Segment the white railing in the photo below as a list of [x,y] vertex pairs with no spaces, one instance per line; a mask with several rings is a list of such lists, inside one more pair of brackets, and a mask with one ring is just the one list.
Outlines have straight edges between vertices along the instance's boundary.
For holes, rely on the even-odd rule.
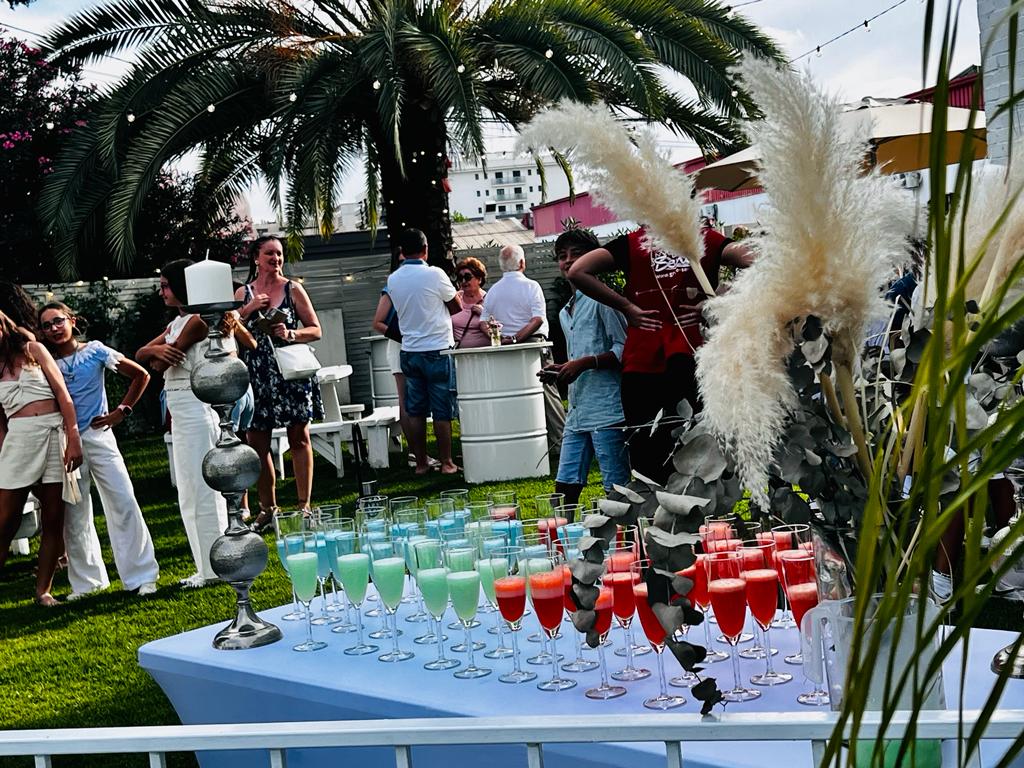
[[[238,750],[268,750],[271,768],[285,768],[287,748],[393,747],[397,768],[412,768],[412,747],[468,745],[526,745],[528,768],[542,768],[544,743],[664,742],[667,768],[683,768],[683,745],[689,742],[730,741],[811,741],[813,765],[821,765],[826,741],[831,735],[837,718],[832,712],[789,713],[732,713],[703,718],[695,714],[590,715],[583,722],[577,716],[542,716],[499,718],[450,718],[234,724],[86,729],[0,731],[0,756],[33,756],[36,768],[50,768],[53,755],[130,753],[148,754],[150,768],[165,768],[167,752]],[[975,711],[943,711],[922,713],[917,720],[917,739],[956,739],[959,733],[969,734],[980,713]],[[985,739],[1016,739],[1024,727],[1024,710],[993,711],[985,732]],[[857,738],[873,741],[882,731],[877,713],[866,714]],[[884,731],[884,738],[899,739],[906,729],[908,717],[900,713]]]

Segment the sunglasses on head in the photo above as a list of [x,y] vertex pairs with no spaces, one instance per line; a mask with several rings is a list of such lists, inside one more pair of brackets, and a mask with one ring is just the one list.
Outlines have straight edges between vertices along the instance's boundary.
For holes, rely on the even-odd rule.
[[475,277],[474,273],[468,272],[462,272],[464,273],[459,273],[458,277],[460,281],[467,281]]

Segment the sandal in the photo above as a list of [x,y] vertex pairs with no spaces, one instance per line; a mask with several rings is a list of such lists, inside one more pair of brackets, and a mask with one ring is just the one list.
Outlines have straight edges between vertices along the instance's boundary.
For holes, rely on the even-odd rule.
[[54,598],[49,592],[39,596],[36,596],[33,600],[35,605],[46,609],[57,607],[62,604]]
[[273,527],[273,521],[275,513],[280,510],[276,506],[269,509],[261,507],[260,511],[252,523],[250,529],[257,534],[261,534]]

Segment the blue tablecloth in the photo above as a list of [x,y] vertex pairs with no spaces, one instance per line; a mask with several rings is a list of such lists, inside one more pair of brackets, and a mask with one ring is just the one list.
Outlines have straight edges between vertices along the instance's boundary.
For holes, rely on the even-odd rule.
[[[295,653],[291,647],[305,638],[305,623],[279,620],[286,608],[271,609],[262,614],[283,629],[284,641],[249,651],[214,651],[210,642],[222,625],[207,627],[149,643],[139,650],[140,663],[164,690],[184,724],[468,716],[577,714],[585,734],[587,714],[643,713],[642,700],[657,693],[656,676],[627,685],[628,694],[612,701],[592,701],[582,693],[599,682],[598,671],[570,676],[578,680],[577,688],[555,693],[541,692],[534,682],[511,686],[498,681],[497,676],[511,668],[511,660],[489,660],[477,653],[477,665],[495,669],[493,675],[475,680],[454,679],[451,671],[426,671],[422,665],[436,656],[434,646],[414,645],[411,639],[425,631],[425,625],[404,622],[411,608],[400,607],[401,648],[415,652],[415,659],[395,664],[380,663],[375,654],[358,657],[345,656],[341,650],[355,644],[355,634],[332,634],[327,627],[313,627],[314,637],[330,643],[327,649],[312,653]],[[808,742],[685,743],[684,764],[698,768],[751,768],[810,765],[810,747]],[[544,747],[547,768],[578,767],[582,758],[588,767],[619,766],[642,768],[665,765],[662,744],[567,744]],[[497,768],[525,765],[525,748],[484,746],[457,748],[415,748],[413,758],[415,768],[481,765]],[[731,711],[785,712],[805,710],[794,698],[807,687],[799,668],[781,663],[781,657],[797,651],[796,631],[772,631],[773,645],[781,650],[775,667],[794,673],[794,682],[765,690],[757,701],[729,705]],[[1015,639],[1012,633],[976,629],[972,634],[964,707],[980,709],[995,680],[988,666],[995,651]],[[309,768],[340,764],[371,768],[395,765],[392,749],[369,749],[289,751],[289,768]],[[200,754],[202,768],[260,768],[268,764],[266,753],[233,752]],[[959,653],[953,653],[945,665],[944,678],[947,701],[955,702],[959,694]],[[1024,708],[1024,681],[1010,680],[1001,701],[1007,708]],[[718,678],[720,687],[732,686],[731,663],[709,665],[708,674]],[[526,633],[537,631],[536,617],[528,617],[520,637],[523,657],[537,653],[538,645],[524,641]],[[494,648],[495,637],[484,632],[493,619],[487,614],[473,636]],[[984,743],[983,763],[993,764],[1002,752],[997,741]],[[763,669],[764,661],[741,661],[744,679]],[[684,689],[670,689],[690,700],[678,711],[696,713],[700,707]],[[559,650],[571,659],[575,648],[571,636],[559,640]],[[656,671],[652,654],[637,658],[637,665]],[[624,661],[608,652],[609,670],[620,669]],[[450,645],[462,641],[462,631],[447,630]],[[530,666],[542,680],[550,676],[550,667]],[[680,670],[671,656],[665,658],[669,677]],[[377,627],[377,619],[364,619],[368,631]],[[611,633],[617,648],[622,643],[620,630]],[[382,652],[389,649],[390,640],[376,640]]]

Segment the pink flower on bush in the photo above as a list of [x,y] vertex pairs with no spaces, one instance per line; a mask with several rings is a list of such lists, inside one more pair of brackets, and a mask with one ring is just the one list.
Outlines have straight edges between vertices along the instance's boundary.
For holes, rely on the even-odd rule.
[[12,149],[16,146],[15,143],[9,140],[5,140],[0,146],[4,149]]

